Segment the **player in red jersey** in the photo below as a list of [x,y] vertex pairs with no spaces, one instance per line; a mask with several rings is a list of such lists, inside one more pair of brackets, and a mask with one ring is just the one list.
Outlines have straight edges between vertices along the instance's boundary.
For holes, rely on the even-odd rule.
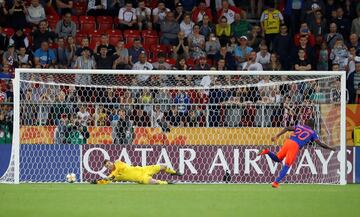
[[269,149],[265,149],[258,155],[268,155],[273,161],[277,162],[281,162],[285,157],[285,164],[280,172],[279,176],[275,180],[272,184],[272,188],[273,187],[278,189],[280,181],[284,178],[288,171],[290,167],[294,162],[300,149],[308,143],[313,141],[323,148],[328,149],[335,151],[336,149],[332,147],[327,146],[327,145],[320,141],[317,135],[313,129],[314,123],[313,119],[309,119],[305,121],[305,125],[297,125],[294,127],[285,127],[282,131],[272,138],[272,142],[273,141],[277,140],[280,136],[289,131],[293,131],[290,138],[285,141],[283,146],[277,154],[272,153]]

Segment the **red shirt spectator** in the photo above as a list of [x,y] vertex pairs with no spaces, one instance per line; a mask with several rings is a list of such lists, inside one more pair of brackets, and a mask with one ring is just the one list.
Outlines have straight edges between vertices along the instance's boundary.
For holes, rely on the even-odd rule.
[[212,17],[211,10],[210,8],[206,7],[206,5],[205,1],[201,1],[198,6],[198,7],[195,8],[192,14],[192,19],[194,23],[198,23],[203,20],[204,15],[208,15],[210,21],[212,21]]
[[297,47],[300,45],[300,39],[302,36],[306,36],[308,40],[309,45],[312,47],[316,46],[315,45],[315,38],[313,34],[310,31],[308,27],[307,23],[302,23],[300,28],[300,32],[295,35],[294,38],[294,42]]

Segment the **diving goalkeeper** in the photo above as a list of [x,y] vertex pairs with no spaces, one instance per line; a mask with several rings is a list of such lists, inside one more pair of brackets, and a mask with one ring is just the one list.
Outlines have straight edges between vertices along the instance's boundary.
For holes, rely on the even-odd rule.
[[168,174],[181,176],[182,174],[178,172],[163,165],[151,165],[142,167],[138,166],[131,166],[119,160],[115,161],[114,163],[108,160],[104,160],[104,166],[111,172],[107,179],[115,181],[124,181],[135,182],[141,184],[172,184],[168,182],[154,179],[152,176],[162,171]]

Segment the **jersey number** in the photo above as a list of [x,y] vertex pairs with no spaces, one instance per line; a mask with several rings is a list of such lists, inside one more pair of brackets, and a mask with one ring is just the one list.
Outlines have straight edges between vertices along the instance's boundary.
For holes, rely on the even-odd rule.
[[291,136],[295,136],[302,141],[308,138],[308,137],[312,134],[306,131],[304,131],[300,128],[297,128],[293,133]]

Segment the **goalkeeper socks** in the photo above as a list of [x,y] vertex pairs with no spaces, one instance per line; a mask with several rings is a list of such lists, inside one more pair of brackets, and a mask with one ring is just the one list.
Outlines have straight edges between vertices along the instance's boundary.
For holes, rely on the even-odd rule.
[[165,171],[166,173],[171,174],[176,174],[176,171],[170,168],[166,168]]
[[285,164],[280,172],[279,176],[275,179],[275,182],[279,183],[286,175],[290,167],[286,165]]
[[161,185],[165,185],[169,183],[167,181],[163,181],[159,180],[158,179],[157,184]]
[[276,154],[272,153],[273,152],[269,152],[267,153],[270,158],[274,161],[276,162],[280,162],[280,161]]

